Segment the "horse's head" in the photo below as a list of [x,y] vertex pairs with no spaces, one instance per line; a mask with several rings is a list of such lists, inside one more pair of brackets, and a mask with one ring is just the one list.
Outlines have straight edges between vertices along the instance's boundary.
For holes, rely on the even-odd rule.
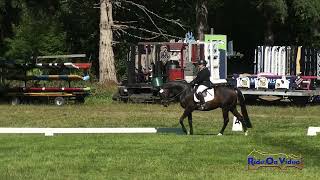
[[162,104],[166,107],[168,106],[170,102],[175,101],[179,98],[182,93],[190,87],[188,83],[184,81],[172,81],[163,85],[162,89],[160,89],[159,93],[161,101]]
[[165,107],[167,107],[169,105],[170,93],[169,89],[163,88],[164,89],[160,89],[159,93],[161,101],[161,104]]

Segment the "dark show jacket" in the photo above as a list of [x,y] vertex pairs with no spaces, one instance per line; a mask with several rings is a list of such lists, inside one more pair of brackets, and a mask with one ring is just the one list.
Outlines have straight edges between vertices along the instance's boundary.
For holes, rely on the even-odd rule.
[[204,68],[200,71],[197,73],[197,77],[192,81],[190,83],[194,85],[195,84],[201,85],[205,85],[205,86],[209,87],[211,86],[210,77],[210,72],[206,66],[205,68]]

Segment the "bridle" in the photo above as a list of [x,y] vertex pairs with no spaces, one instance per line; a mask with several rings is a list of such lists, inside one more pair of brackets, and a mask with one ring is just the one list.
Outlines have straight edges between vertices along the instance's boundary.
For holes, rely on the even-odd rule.
[[[180,92],[174,96],[169,98],[165,98],[162,100],[165,100],[167,102],[172,102],[179,96],[186,91],[189,87],[188,87],[186,88],[185,88]],[[163,89],[160,90],[160,93],[163,93],[161,91],[163,91]]]

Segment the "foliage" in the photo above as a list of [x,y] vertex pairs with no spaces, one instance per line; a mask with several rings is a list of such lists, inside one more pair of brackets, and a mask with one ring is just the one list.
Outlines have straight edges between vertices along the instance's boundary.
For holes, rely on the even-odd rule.
[[47,16],[48,14],[43,11],[38,11],[34,12],[31,8],[29,10],[26,5],[27,4],[23,5],[22,14],[21,20],[19,25],[13,27],[13,29],[15,36],[11,38],[6,39],[8,50],[5,55],[9,58],[18,58],[27,60],[32,56],[43,55],[62,54],[65,50],[66,45],[65,42],[65,32],[62,31],[61,27],[54,17]]
[[[29,58],[33,55],[71,53],[86,53],[94,65],[92,72],[98,75],[99,13],[99,0],[50,0],[46,1],[36,0],[0,0],[0,56],[6,56],[12,58]],[[239,1],[229,0],[208,0],[208,26],[213,28],[216,34],[227,34],[230,40],[234,40],[236,50],[240,51],[246,55],[243,67],[251,68],[245,64],[251,63],[253,49],[258,45],[265,44],[270,37],[275,45],[300,45],[316,47],[320,47],[320,0],[314,0],[243,0]],[[130,2],[141,4],[151,11],[163,17],[176,20],[185,26],[185,30],[155,17],[157,25],[167,34],[183,37],[186,31],[196,31],[195,12],[196,1],[175,0],[143,1],[134,0]],[[127,3],[123,0],[113,0],[115,22],[155,31],[157,30],[144,11],[137,7]],[[114,39],[115,63],[119,80],[125,73],[126,50],[129,44],[134,44],[139,41],[145,41],[120,32],[115,30]],[[126,29],[127,32],[144,37],[150,36],[150,34],[133,29]],[[166,41],[169,39],[158,37],[149,41]]]
[[271,19],[271,20],[276,22],[278,21],[284,23],[287,16],[287,5],[285,0],[271,0],[273,1],[267,0],[255,0],[251,2],[253,3],[251,4],[255,5],[258,10],[262,12],[263,16],[267,19]]
[[320,29],[319,25],[320,21],[320,1],[316,0],[302,1],[304,0],[295,0],[291,2],[290,1],[291,10],[290,12],[292,16],[293,29],[291,30],[295,33],[296,41],[297,42],[307,46],[316,47],[320,48]]
[[95,8],[95,4],[100,2],[96,0],[70,0],[61,2],[61,10],[59,19],[63,22],[64,31],[66,32],[67,48],[70,52],[77,53],[85,53],[94,58],[98,58],[96,56],[98,50],[99,40],[99,9]]
[[122,43],[120,44],[121,43],[114,45],[114,50],[115,48],[114,54],[115,52],[115,56],[116,62],[115,60],[115,65],[117,72],[117,78],[121,81],[126,78],[127,64],[127,52],[129,52],[129,44]]
[[4,39],[8,37],[12,37],[13,35],[13,31],[12,26],[19,21],[20,17],[20,7],[18,3],[19,0],[0,0],[0,56],[4,56],[3,55],[7,50],[6,46],[6,42],[4,42]]

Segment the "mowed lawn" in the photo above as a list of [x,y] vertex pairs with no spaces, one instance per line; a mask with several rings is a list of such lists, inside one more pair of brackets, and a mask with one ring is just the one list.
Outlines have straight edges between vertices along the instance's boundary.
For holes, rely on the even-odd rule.
[[[254,128],[249,131],[249,136],[245,137],[242,132],[231,132],[231,122],[222,137],[216,136],[222,125],[222,119],[221,110],[194,113],[194,136],[169,134],[93,135],[57,135],[53,137],[45,137],[41,135],[0,135],[0,179],[139,179],[261,179],[320,179],[320,135],[316,137],[310,137],[306,136],[308,126],[320,126],[320,106],[309,106],[304,108],[275,106],[270,107],[260,106],[247,106]],[[0,105],[0,127],[175,127],[180,127],[178,120],[183,110],[177,105],[172,105],[167,108],[158,105],[113,103],[108,100],[104,101],[93,98],[83,105],[69,105],[62,107],[58,107],[51,105],[22,105],[18,106]],[[274,153],[282,153],[302,155],[306,166],[303,170],[291,169],[286,170],[272,169],[263,169],[252,171],[246,170],[247,156],[254,149]]]

